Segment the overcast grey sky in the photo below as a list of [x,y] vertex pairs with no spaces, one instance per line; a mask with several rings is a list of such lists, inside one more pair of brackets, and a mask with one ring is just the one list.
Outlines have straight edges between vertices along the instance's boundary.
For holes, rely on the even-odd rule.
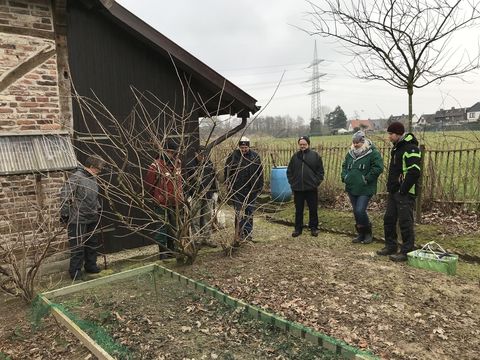
[[[314,39],[294,26],[307,27],[304,14],[308,9],[305,0],[244,0],[240,1],[212,0],[181,0],[169,1],[147,0],[116,0],[122,5],[163,34],[257,99],[260,106],[265,107],[284,71],[286,71],[279,89],[271,103],[264,110],[263,115],[283,115],[300,116],[308,121],[311,111],[310,84],[304,81],[312,75],[308,66],[313,57]],[[385,117],[408,113],[406,90],[396,89],[380,81],[366,82],[353,78],[345,68],[350,60],[337,52],[339,46],[324,39],[317,38],[318,57],[326,60],[320,64],[320,72],[329,74],[321,81],[321,88],[325,90],[321,95],[322,105],[333,108],[338,104],[350,119],[356,112],[362,119]],[[441,108],[460,107],[469,107],[480,100],[480,77],[477,73],[464,76],[468,83],[456,79],[448,80],[440,85],[431,85],[415,92],[413,105],[415,114],[431,113]]]

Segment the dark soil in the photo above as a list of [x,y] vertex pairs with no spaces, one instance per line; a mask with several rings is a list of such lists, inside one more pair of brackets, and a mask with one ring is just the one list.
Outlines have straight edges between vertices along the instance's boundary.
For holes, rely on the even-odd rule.
[[97,288],[82,295],[73,294],[54,301],[66,307],[74,317],[88,321],[88,330],[96,341],[102,340],[103,333],[98,334],[98,329],[103,328],[123,348],[109,353],[120,359],[334,359],[332,355],[323,355],[319,348],[312,345],[303,340],[291,337],[259,322],[250,319],[239,310],[235,310],[204,294],[200,294],[165,275],[158,278],[154,284],[153,275],[149,274]]
[[187,275],[216,286],[226,293],[282,315],[290,320],[297,321],[360,348],[368,348],[385,359],[478,359],[480,352],[480,282],[478,278],[456,276],[450,277],[443,274],[410,267],[406,264],[393,263],[386,258],[377,256],[374,251],[380,248],[381,244],[353,245],[348,237],[323,233],[316,239],[305,233],[295,240],[290,237],[291,228],[256,220],[255,238],[261,242],[242,247],[232,258],[226,258],[220,253],[202,254],[193,266],[174,269]]
[[[347,236],[322,233],[316,239],[306,233],[295,239],[290,238],[291,228],[270,223],[256,216],[254,238],[260,242],[244,244],[232,257],[226,257],[220,248],[201,252],[195,265],[178,267],[173,260],[162,263],[181,273],[214,286],[231,295],[308,326],[360,348],[370,350],[385,359],[478,359],[480,352],[480,286],[478,264],[459,264],[459,275],[451,276],[410,267],[406,264],[397,264],[375,254],[382,244],[354,245]],[[269,330],[251,328],[243,323],[239,314],[232,314],[201,299],[189,313],[184,303],[181,307],[185,316],[181,325],[192,329],[166,334],[161,321],[153,321],[154,309],[149,307],[158,304],[154,293],[147,291],[128,300],[136,301],[141,298],[140,311],[124,304],[121,312],[113,308],[109,316],[104,315],[104,320],[121,325],[115,332],[117,339],[127,339],[126,345],[146,354],[153,349],[166,349],[170,342],[182,341],[187,342],[202,335],[201,329],[209,328],[210,333],[255,344],[268,342]],[[28,321],[28,308],[17,302],[4,302],[2,297],[0,336],[0,360],[8,355],[14,359],[89,359],[87,351],[65,330],[49,317],[39,331],[33,332]],[[140,340],[159,332],[167,336],[162,341],[148,343],[151,349],[142,349]],[[230,224],[228,229],[214,234],[218,243],[224,244],[233,237]],[[220,351],[214,350],[204,355],[212,357],[212,352],[220,358],[230,350],[225,347]],[[292,345],[288,350],[301,354],[305,349],[299,345]],[[112,294],[112,305],[123,292],[126,288]],[[210,320],[223,327],[221,331],[207,324]],[[213,336],[207,336],[200,341],[207,344]],[[250,338],[250,331],[256,331],[255,340]],[[261,345],[262,354],[271,354]],[[238,321],[242,330],[238,330],[234,321]],[[176,349],[167,351],[177,355]],[[163,303],[172,305],[172,299]],[[123,321],[116,318],[115,310]],[[231,351],[239,349],[235,344]]]

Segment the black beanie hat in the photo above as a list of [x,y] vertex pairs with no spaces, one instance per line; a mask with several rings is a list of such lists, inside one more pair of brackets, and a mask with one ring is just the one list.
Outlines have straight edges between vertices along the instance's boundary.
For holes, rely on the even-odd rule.
[[400,122],[393,122],[388,126],[387,131],[389,133],[393,133],[398,135],[402,135],[405,133],[405,129],[404,125]]
[[308,136],[300,136],[297,142],[298,144],[300,140],[305,140],[309,146],[310,144],[310,140]]
[[177,144],[173,141],[171,140],[167,140],[164,145],[164,149],[168,150],[172,150],[176,151],[178,148]]

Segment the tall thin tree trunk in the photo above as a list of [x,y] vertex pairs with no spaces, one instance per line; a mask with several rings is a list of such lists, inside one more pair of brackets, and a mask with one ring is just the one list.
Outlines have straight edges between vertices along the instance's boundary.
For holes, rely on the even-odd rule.
[[413,84],[409,84],[407,89],[408,93],[408,131],[410,132],[413,130],[412,121],[413,114],[412,113],[413,105],[412,107],[413,95]]

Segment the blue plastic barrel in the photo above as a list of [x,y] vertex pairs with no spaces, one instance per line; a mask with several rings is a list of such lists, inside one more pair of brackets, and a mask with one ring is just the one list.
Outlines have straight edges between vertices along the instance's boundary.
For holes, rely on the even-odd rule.
[[271,173],[270,183],[272,200],[276,202],[285,202],[291,200],[292,192],[290,186],[288,182],[286,173],[288,168],[285,166],[279,166],[272,168]]

